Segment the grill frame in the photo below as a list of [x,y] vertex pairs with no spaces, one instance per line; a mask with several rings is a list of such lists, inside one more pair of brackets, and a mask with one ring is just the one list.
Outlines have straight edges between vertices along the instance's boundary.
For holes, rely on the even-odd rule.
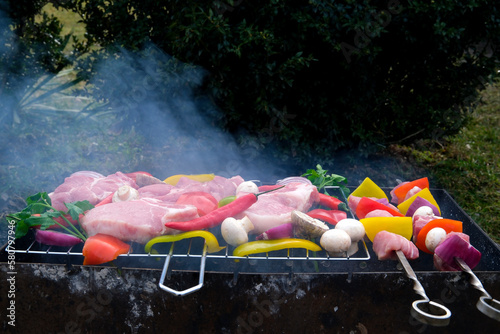
[[[71,256],[40,253],[16,252],[16,301],[18,310],[30,309],[30,313],[17,311],[18,329],[43,325],[48,333],[82,329],[95,332],[114,331],[134,333],[171,330],[178,332],[209,332],[232,333],[308,331],[325,332],[349,330],[361,334],[365,328],[371,331],[384,328],[388,331],[414,333],[433,332],[434,328],[419,323],[410,316],[411,303],[415,299],[412,284],[395,261],[377,261],[369,243],[362,243],[367,249],[370,259],[314,259],[306,257],[293,260],[287,257],[273,256],[262,256],[237,259],[227,256],[207,255],[206,272],[203,288],[192,294],[178,298],[162,291],[158,284],[162,265],[167,253],[146,256],[132,253],[118,258],[114,266],[81,266],[81,253]],[[452,333],[456,331],[491,332],[498,328],[498,323],[476,310],[476,303],[480,295],[468,282],[468,277],[462,272],[438,272],[432,268],[431,256],[421,253],[421,258],[412,262],[412,266],[431,299],[439,299],[453,312],[449,327],[436,329],[436,333]],[[483,253],[483,261],[473,270],[494,298],[500,296],[500,249],[458,205],[444,189],[430,189],[446,217],[464,221],[464,232],[471,236],[471,243]],[[191,287],[198,281],[201,253],[175,255],[164,279],[176,292]],[[4,245],[0,251],[0,280],[6,280],[9,275]],[[143,266],[125,260],[132,258],[136,260],[145,258],[157,265]],[[7,285],[0,285],[0,296],[7,296]],[[8,298],[0,298],[0,307],[7,307]],[[273,271],[262,265],[271,262]],[[10,329],[4,319],[4,328]],[[191,244],[193,249],[200,245]]]

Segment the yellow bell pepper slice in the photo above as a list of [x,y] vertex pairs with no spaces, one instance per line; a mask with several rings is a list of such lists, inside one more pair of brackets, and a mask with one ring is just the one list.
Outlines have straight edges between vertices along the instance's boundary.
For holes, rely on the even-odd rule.
[[388,199],[388,198],[384,191],[373,181],[370,178],[366,177],[362,183],[349,195],[351,195],[359,197],[367,197],[384,198]]
[[188,175],[184,174],[177,174],[179,175],[174,175],[167,178],[162,182],[164,182],[175,186],[182,177],[186,177],[192,180],[200,182],[205,182],[213,180],[215,176],[214,174],[192,174]]
[[412,218],[410,217],[371,217],[367,218],[360,219],[360,222],[364,225],[365,229],[365,233],[372,242],[377,233],[384,230],[390,232],[401,235],[410,241],[413,233]]
[[303,239],[287,238],[282,239],[266,240],[262,240],[250,242],[245,243],[237,247],[233,252],[233,256],[242,257],[253,254],[266,253],[272,251],[285,249],[290,248],[303,248],[312,251],[320,251],[321,247],[311,241]]
[[217,252],[225,248],[220,246],[216,237],[211,233],[207,231],[201,230],[197,230],[173,235],[165,235],[156,237],[147,242],[144,249],[146,253],[150,252],[153,245],[159,243],[165,243],[178,241],[183,239],[196,237],[200,237],[204,238],[207,246],[207,252],[212,253]]
[[441,213],[440,207],[439,206],[428,188],[425,188],[420,191],[397,206],[399,210],[401,213],[406,215],[406,213],[413,202],[418,196],[427,200],[435,206],[439,211]]

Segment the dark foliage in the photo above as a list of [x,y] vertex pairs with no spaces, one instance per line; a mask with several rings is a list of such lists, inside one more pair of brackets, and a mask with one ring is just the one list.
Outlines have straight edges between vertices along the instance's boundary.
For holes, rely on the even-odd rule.
[[[223,117],[215,120],[245,142],[251,136],[260,148],[272,144],[281,147],[283,156],[295,156],[305,159],[316,153],[326,157],[339,148],[360,148],[366,151],[391,143],[420,138],[438,138],[457,132],[467,119],[467,108],[474,99],[479,86],[490,79],[497,66],[500,35],[500,15],[498,2],[485,0],[459,2],[450,0],[442,1],[331,1],[321,0],[299,1],[262,0],[246,1],[117,0],[113,1],[97,0],[93,1],[75,0],[64,5],[80,14],[87,29],[87,44],[80,44],[77,49],[84,50],[96,45],[103,47],[79,64],[82,74],[92,77],[98,60],[117,56],[122,48],[137,51],[152,43],[168,54],[185,63],[202,67],[207,72],[200,93],[208,93],[223,112]],[[109,86],[103,80],[93,93],[102,98],[110,98]]]

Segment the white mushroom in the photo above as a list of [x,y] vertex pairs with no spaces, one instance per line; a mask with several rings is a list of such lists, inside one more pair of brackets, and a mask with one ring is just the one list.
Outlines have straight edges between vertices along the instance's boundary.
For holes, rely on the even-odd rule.
[[434,217],[435,216],[433,211],[431,207],[427,206],[421,206],[415,211],[412,217],[412,221],[414,221],[417,216],[432,217]]
[[364,238],[365,234],[365,229],[363,224],[359,221],[355,219],[350,218],[346,218],[341,220],[336,224],[335,229],[343,230],[347,232],[351,239],[351,245],[347,252],[346,256],[351,256],[355,254],[359,249],[358,242]]
[[246,215],[243,219],[237,220],[231,217],[227,218],[222,222],[221,227],[221,233],[224,240],[229,244],[236,247],[244,243],[248,242],[248,232],[254,229],[254,226],[250,220]]
[[445,239],[447,234],[445,230],[444,229],[439,227],[435,227],[428,232],[426,236],[425,243],[426,246],[429,251],[434,252],[435,248]]
[[306,239],[319,237],[325,232],[329,230],[329,228],[326,224],[319,220],[311,217],[304,213],[300,211],[294,210],[291,215],[292,222],[294,226],[294,232],[297,237]]
[[137,190],[127,185],[124,185],[119,188],[114,194],[112,198],[112,202],[117,202],[130,201],[139,198],[139,194]]
[[330,229],[324,233],[321,237],[320,242],[321,246],[327,251],[330,256],[344,256],[349,249],[351,245],[351,238],[347,232],[343,230],[339,229]]
[[238,186],[236,189],[236,194],[241,193],[239,192],[249,193],[253,193],[255,194],[259,192],[258,186],[253,182],[251,181],[245,181],[238,185]]

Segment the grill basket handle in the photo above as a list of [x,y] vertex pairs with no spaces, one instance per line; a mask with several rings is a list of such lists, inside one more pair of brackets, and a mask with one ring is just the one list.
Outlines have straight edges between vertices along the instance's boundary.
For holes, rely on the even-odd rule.
[[173,246],[171,249],[169,254],[167,255],[160,280],[159,285],[161,289],[170,293],[177,296],[183,296],[192,293],[201,289],[204,283],[204,278],[206,258],[207,249],[207,245],[205,244],[202,255],[200,267],[199,280],[198,284],[190,288],[181,291],[173,289],[163,284],[164,283],[172,255],[173,251]]

